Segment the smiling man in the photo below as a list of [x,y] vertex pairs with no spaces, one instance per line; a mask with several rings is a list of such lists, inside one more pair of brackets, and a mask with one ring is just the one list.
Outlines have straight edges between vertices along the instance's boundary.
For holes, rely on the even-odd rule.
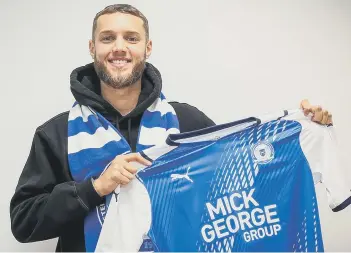
[[[93,25],[93,40],[89,42],[90,52],[94,60],[95,69],[103,85],[103,89],[108,87],[115,89],[120,89],[132,86],[134,84],[141,85],[141,78],[144,70],[146,58],[150,56],[152,48],[152,43],[149,39],[147,24],[140,18],[133,15],[119,12],[101,16]],[[127,46],[128,50],[125,50]]]
[[[29,155],[10,205],[11,223],[12,232],[19,242],[33,242],[59,237],[56,251],[94,251],[106,210],[106,205],[113,194],[117,199],[116,187],[127,184],[134,178],[136,170],[131,162],[138,162],[146,165],[151,164],[136,152],[163,142],[169,134],[195,130],[214,125],[213,121],[195,107],[187,104],[167,101],[162,91],[162,82],[160,72],[151,64],[146,62],[152,51],[152,42],[149,38],[148,21],[142,13],[130,5],[119,4],[107,7],[97,14],[93,22],[92,38],[89,44],[90,54],[95,61],[72,71],[71,78],[71,91],[76,101],[70,111],[61,113],[37,128]],[[331,124],[331,115],[320,107],[311,106],[306,100],[301,105],[307,115],[312,112],[314,121],[324,124]]]

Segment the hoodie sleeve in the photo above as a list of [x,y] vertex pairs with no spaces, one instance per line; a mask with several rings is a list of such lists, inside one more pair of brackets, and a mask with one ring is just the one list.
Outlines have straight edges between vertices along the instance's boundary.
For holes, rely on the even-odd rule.
[[103,199],[96,192],[90,179],[79,184],[73,181],[65,182],[63,174],[62,162],[55,154],[55,147],[49,143],[51,142],[43,130],[37,130],[33,140],[30,152],[10,203],[10,213],[12,233],[19,242],[31,242],[44,240],[57,237],[67,228],[68,224],[85,217],[91,209],[101,203]]

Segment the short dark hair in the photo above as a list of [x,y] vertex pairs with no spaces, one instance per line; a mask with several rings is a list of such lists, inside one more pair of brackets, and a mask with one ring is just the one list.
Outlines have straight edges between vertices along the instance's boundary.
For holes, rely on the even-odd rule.
[[143,26],[145,30],[146,37],[146,41],[150,40],[149,39],[149,27],[147,18],[136,8],[130,5],[126,4],[113,4],[115,5],[110,5],[106,7],[101,11],[97,13],[93,21],[92,35],[92,39],[94,42],[96,28],[97,26],[97,21],[99,17],[105,14],[111,14],[119,12],[122,13],[130,14],[138,17],[142,19],[143,21]]

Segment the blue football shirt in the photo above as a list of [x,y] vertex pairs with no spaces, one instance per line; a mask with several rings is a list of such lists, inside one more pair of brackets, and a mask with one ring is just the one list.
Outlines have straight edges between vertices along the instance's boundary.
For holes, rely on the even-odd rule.
[[321,182],[325,186],[330,207],[336,212],[344,208],[351,202],[350,189],[345,186],[338,158],[334,128],[315,124],[299,110],[245,119],[189,133],[170,135],[165,143],[146,150],[141,154],[154,163],[149,167],[140,167],[136,179],[126,186],[116,189],[116,201],[111,201],[99,239],[96,251],[135,251],[143,250],[183,252],[234,251],[324,251],[315,188],[316,183]]

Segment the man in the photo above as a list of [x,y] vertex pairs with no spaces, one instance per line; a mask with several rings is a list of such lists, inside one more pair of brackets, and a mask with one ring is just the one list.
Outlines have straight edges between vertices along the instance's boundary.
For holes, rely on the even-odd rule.
[[[21,175],[14,195],[11,201],[10,210],[13,234],[19,242],[32,242],[59,237],[56,251],[86,251],[88,243],[85,236],[90,233],[98,235],[98,231],[92,231],[86,221],[96,212],[96,207],[104,203],[107,196],[115,190],[118,185],[124,185],[133,179],[136,170],[131,162],[137,162],[148,165],[148,161],[136,153],[146,147],[163,141],[168,133],[191,131],[211,126],[215,123],[199,110],[189,105],[175,102],[167,103],[163,98],[161,76],[159,72],[153,65],[145,62],[152,52],[152,42],[149,38],[148,23],[143,14],[130,5],[120,4],[107,7],[96,15],[93,24],[92,38],[89,44],[90,50],[94,63],[73,70],[71,77],[71,90],[77,102],[71,110],[56,116],[36,129],[30,153]],[[314,121],[323,124],[331,124],[331,115],[320,107],[313,107],[305,100],[300,104],[306,115],[312,113]],[[101,131],[112,129],[119,142],[109,140],[102,145],[87,143],[89,138],[99,135]],[[107,145],[113,145],[113,161],[109,164],[105,154]],[[85,163],[93,159],[98,170],[91,173],[92,168]],[[94,131],[90,123],[99,125]],[[80,152],[86,155],[76,159]],[[144,129],[152,129],[149,133]],[[82,135],[81,139],[74,138]],[[161,125],[161,120],[166,125]],[[149,113],[152,117],[148,118]]]

